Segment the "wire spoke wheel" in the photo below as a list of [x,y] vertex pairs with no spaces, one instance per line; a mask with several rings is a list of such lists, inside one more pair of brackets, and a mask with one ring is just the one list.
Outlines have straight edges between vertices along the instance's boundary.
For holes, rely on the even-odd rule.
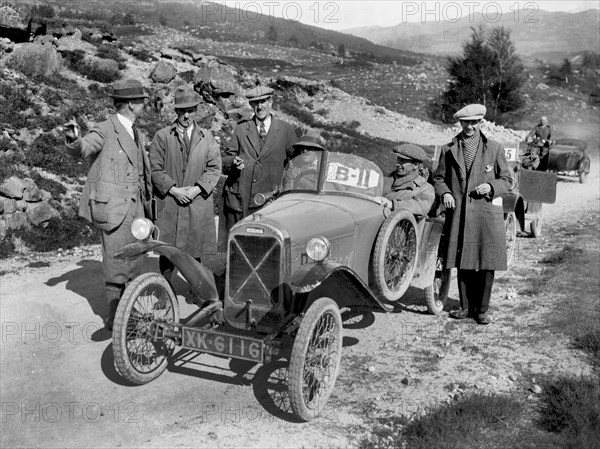
[[113,334],[113,348],[117,367],[120,373],[128,380],[137,384],[143,384],[151,381],[158,377],[167,368],[168,360],[176,346],[174,340],[156,336],[158,328],[161,324],[171,324],[179,322],[179,311],[176,297],[170,286],[164,277],[155,273],[146,273],[135,279],[126,289],[117,309]]
[[416,221],[411,213],[402,209],[386,218],[379,232],[375,245],[371,268],[373,276],[374,286],[384,299],[391,301],[398,301],[409,287],[416,267],[418,256],[418,238],[416,228]]
[[443,258],[438,256],[436,260],[436,268],[434,278],[432,284],[424,288],[425,299],[428,311],[433,314],[439,314],[442,312],[447,301],[451,280],[451,270],[445,269],[443,263]]
[[320,298],[311,305],[302,321],[293,346],[289,370],[288,387],[292,409],[299,418],[305,421],[309,421],[319,415],[326,403],[334,387],[339,371],[342,347],[342,323],[340,313],[337,305],[331,298]]

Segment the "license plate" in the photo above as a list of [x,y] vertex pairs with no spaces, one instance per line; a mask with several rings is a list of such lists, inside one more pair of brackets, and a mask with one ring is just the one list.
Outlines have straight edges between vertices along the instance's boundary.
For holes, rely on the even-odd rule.
[[238,359],[241,359],[263,363],[263,341],[247,337],[215,331],[183,327],[183,347],[207,353],[222,355]]

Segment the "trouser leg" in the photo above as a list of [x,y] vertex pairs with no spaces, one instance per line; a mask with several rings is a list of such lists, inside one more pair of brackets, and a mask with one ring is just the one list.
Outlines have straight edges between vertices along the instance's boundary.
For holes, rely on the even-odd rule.
[[479,298],[480,296],[481,300],[477,313],[483,314],[488,311],[491,295],[495,274],[495,270],[480,270],[478,273],[479,277],[480,293]]
[[473,270],[463,270],[459,269],[457,276],[459,292],[459,296],[462,310],[467,310],[471,313],[473,310],[474,301],[473,294],[473,278],[475,271]]
[[116,312],[119,302],[124,290],[124,285],[109,282],[105,282],[105,295],[108,306],[108,313],[105,319],[105,325],[108,330],[112,330],[113,325]]

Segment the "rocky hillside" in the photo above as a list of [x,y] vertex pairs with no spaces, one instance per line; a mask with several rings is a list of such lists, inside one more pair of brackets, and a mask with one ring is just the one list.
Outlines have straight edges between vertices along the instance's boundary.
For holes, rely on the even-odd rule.
[[[435,146],[448,142],[459,128],[433,124],[423,119],[427,95],[408,96],[389,86],[408,85],[412,87],[446,79],[442,66],[431,61],[408,65],[367,63],[350,58],[341,65],[338,57],[306,49],[255,42],[237,43],[204,37],[160,25],[136,25],[101,29],[86,20],[72,20],[50,28],[31,42],[15,43],[5,39],[1,40],[0,144],[0,257],[19,251],[67,248],[97,241],[96,232],[76,216],[79,198],[87,170],[86,162],[66,156],[58,127],[73,117],[87,129],[105,118],[112,108],[106,95],[109,84],[116,79],[132,77],[143,81],[151,95],[148,109],[139,123],[145,141],[149,142],[156,131],[174,119],[172,95],[177,85],[192,82],[204,100],[196,118],[214,133],[221,146],[225,148],[236,122],[250,114],[250,108],[242,94],[243,90],[258,83],[276,88],[275,113],[296,126],[299,134],[306,128],[319,128],[330,150],[355,153],[375,161],[386,171],[395,163],[390,150],[401,141],[422,144],[432,156]],[[543,83],[544,72],[529,74],[527,107],[513,121],[528,130],[537,120],[539,105],[554,124],[557,120],[584,121],[594,124],[598,121],[595,106],[588,106],[586,97],[576,91],[552,88]],[[521,139],[525,131],[514,130],[486,122],[483,129],[494,139],[509,143]]]

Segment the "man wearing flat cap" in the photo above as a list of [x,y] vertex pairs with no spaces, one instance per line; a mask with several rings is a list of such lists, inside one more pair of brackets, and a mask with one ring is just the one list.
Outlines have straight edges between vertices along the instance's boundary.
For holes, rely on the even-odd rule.
[[151,196],[150,164],[134,123],[143,112],[147,96],[140,81],[129,79],[115,82],[111,96],[117,112],[109,116],[107,120],[96,125],[86,136],[82,137],[78,124],[73,120],[64,126],[67,150],[71,155],[85,157],[91,165],[80,201],[79,215],[90,222],[101,231],[102,252],[103,258],[102,264],[105,283],[105,293],[109,311],[105,321],[106,329],[112,330],[114,316],[126,283],[138,275],[142,269],[143,258],[127,261],[114,258],[116,254],[127,244],[136,241],[130,230],[131,222],[138,217],[149,216]]
[[495,270],[507,270],[505,229],[501,196],[510,191],[512,180],[502,145],[487,138],[479,129],[486,110],[485,105],[471,104],[458,111],[453,117],[460,121],[462,132],[442,148],[438,166],[434,178],[435,191],[446,209],[444,253],[446,269],[457,268],[461,309],[450,312],[451,316],[458,319],[473,318],[480,324],[489,324],[491,320],[488,311]]
[[258,193],[270,193],[281,181],[284,167],[292,152],[292,145],[298,140],[293,126],[272,116],[272,103],[273,89],[263,86],[258,86],[245,92],[245,96],[249,102],[254,114],[251,119],[240,122],[236,128],[223,157],[224,172],[228,175],[224,190],[225,214],[228,228],[246,216],[258,210],[259,206],[254,201],[254,196]]
[[423,165],[427,158],[425,151],[420,147],[411,143],[399,145],[392,150],[397,158],[396,170],[389,176],[384,178],[384,197],[391,201],[393,210],[400,208],[407,210],[416,216],[423,216],[427,215],[435,200],[435,194],[433,186],[427,182],[428,174],[428,170]]
[[[203,254],[216,251],[216,235],[214,215],[213,191],[221,175],[222,170],[220,148],[210,131],[202,129],[193,119],[201,99],[191,86],[181,86],[176,89],[174,96],[175,102],[174,106],[177,118],[172,124],[160,130],[155,134],[150,149],[151,176],[157,203],[157,215],[156,224],[161,232],[161,240],[183,250],[190,255],[200,261]],[[165,256],[159,256],[159,267],[162,274],[170,283],[174,266]]]

